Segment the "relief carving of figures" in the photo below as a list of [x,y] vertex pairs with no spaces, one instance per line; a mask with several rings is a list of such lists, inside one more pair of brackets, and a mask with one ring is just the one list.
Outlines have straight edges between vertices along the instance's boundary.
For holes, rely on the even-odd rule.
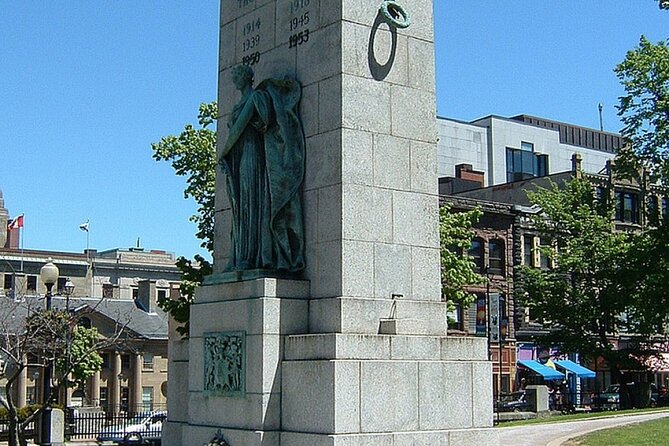
[[238,394],[244,392],[244,372],[243,368],[244,360],[244,335],[241,333],[218,333],[205,335],[204,342],[204,391],[219,394]]
[[281,80],[267,79],[253,89],[253,70],[249,67],[241,64],[232,70],[233,81],[241,93],[241,98],[231,111],[228,122],[229,135],[224,144],[219,162],[226,177],[226,184],[232,210],[231,251],[227,271],[262,269],[295,272],[304,269],[304,237],[301,190],[304,174],[305,145],[302,125],[297,111],[301,95],[301,85],[296,81],[288,78]]

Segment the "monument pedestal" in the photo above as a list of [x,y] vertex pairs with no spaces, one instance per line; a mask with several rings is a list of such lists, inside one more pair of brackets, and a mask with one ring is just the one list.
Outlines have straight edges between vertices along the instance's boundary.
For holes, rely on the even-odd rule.
[[492,372],[490,363],[486,358],[483,339],[395,335],[317,334],[287,336],[285,343],[284,360],[282,364],[282,446],[391,445],[437,445],[492,444],[496,434],[487,428],[492,425],[490,376]]
[[[468,445],[494,444],[495,432],[488,428],[492,425],[491,363],[486,359],[484,339],[439,336],[333,333],[309,334],[309,282],[266,278],[234,283],[209,285],[200,288],[190,315],[198,323],[192,326],[190,341],[173,341],[170,369],[170,401],[179,400],[188,404],[170,405],[170,422],[165,428],[165,445],[206,444],[220,428],[230,445],[256,446],[417,445]],[[243,338],[241,387],[227,392],[213,384],[207,339],[241,334]],[[217,368],[218,378],[229,375]]]
[[[191,325],[191,335],[188,342],[188,359],[186,376],[182,354],[174,376],[170,365],[170,400],[186,401],[187,414],[182,413],[179,408],[174,416],[170,405],[169,439],[164,443],[172,445],[204,444],[209,442],[220,427],[231,445],[278,445],[281,426],[281,363],[283,356],[283,340],[286,335],[308,332],[308,310],[309,282],[268,278],[239,282],[207,285],[199,288],[191,308],[191,319],[198,322]],[[238,357],[240,369],[238,383],[233,377],[231,357]],[[239,341],[234,350],[225,347],[231,343]],[[173,435],[178,435],[181,430],[180,441],[174,442]],[[230,388],[229,384],[234,381],[238,388]]]

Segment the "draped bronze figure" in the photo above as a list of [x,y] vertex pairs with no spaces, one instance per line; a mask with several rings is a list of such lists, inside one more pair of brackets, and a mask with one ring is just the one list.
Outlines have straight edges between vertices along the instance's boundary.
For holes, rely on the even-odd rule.
[[232,70],[233,81],[241,93],[241,98],[230,114],[228,122],[229,135],[224,144],[219,164],[226,175],[226,183],[232,209],[231,253],[227,271],[239,271],[255,269],[295,272],[304,269],[304,235],[301,190],[304,174],[305,142],[298,109],[302,86],[296,81],[288,78],[281,80],[267,79],[253,89],[253,72],[249,66],[241,65]]

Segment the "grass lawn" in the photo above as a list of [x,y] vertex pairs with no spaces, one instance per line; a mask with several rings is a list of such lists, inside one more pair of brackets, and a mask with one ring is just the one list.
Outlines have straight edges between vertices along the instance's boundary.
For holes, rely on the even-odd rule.
[[660,419],[651,421],[598,431],[578,438],[565,444],[571,446],[652,446],[669,444],[669,419]]
[[[649,413],[660,411],[667,411],[668,407],[663,407],[661,408],[636,409],[617,411],[610,411],[596,412],[582,413],[570,415],[560,415],[543,418],[524,420],[505,422],[501,423],[498,427],[517,426],[523,425],[538,424],[557,423],[571,421],[614,416],[619,415],[627,415]],[[667,444],[669,444],[669,437],[667,437]]]

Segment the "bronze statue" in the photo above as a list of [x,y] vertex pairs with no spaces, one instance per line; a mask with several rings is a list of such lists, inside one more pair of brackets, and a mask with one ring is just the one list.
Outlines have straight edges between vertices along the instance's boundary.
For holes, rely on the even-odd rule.
[[304,175],[305,142],[298,110],[301,88],[298,82],[292,79],[277,80],[269,79],[260,83],[257,88],[253,89],[253,72],[249,66],[241,65],[232,69],[233,81],[241,93],[241,98],[232,110],[228,122],[229,135],[224,144],[219,162],[226,177],[227,188],[232,208],[232,225],[230,261],[226,270],[235,271],[258,269],[296,272],[304,269],[304,233],[302,215],[301,187]]

